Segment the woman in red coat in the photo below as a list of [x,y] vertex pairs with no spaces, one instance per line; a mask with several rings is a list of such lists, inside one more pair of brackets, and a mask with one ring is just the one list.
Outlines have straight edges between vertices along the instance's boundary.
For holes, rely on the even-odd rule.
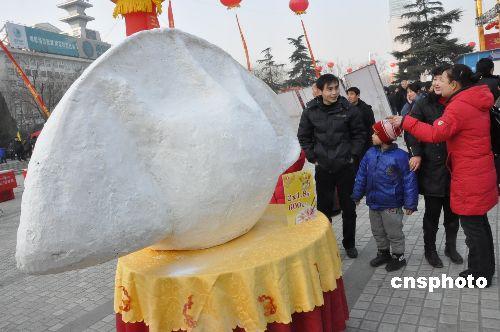
[[495,270],[495,264],[493,240],[491,229],[486,213],[498,203],[498,195],[496,183],[496,174],[490,136],[490,116],[489,112],[493,104],[493,97],[487,86],[474,86],[473,73],[469,67],[458,64],[447,69],[442,76],[441,86],[442,96],[448,99],[447,106],[442,117],[436,120],[432,126],[411,117],[411,113],[404,118],[397,116],[392,119],[394,126],[400,126],[422,142],[431,143],[447,142],[448,156],[447,164],[451,171],[451,209],[460,216],[460,221],[466,237],[466,243],[469,248],[468,269],[459,274],[463,277],[471,275],[475,278],[483,277],[487,279],[489,286]]

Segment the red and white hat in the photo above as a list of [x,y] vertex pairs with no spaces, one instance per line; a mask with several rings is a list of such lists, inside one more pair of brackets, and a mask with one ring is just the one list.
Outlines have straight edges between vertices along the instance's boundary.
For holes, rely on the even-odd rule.
[[402,130],[403,129],[394,127],[389,121],[389,120],[386,119],[375,123],[373,126],[374,131],[383,143],[388,144],[390,144],[400,136],[402,132]]

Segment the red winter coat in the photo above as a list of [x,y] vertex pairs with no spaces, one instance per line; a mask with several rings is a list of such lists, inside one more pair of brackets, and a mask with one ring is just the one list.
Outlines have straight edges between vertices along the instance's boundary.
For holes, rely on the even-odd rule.
[[491,149],[490,126],[490,116],[489,111],[493,104],[493,97],[487,86],[475,86],[460,92],[450,99],[442,117],[437,119],[432,125],[421,122],[410,116],[405,117],[402,125],[405,130],[409,132],[419,140],[428,143],[437,143],[446,141],[448,150],[448,157],[447,164],[451,171],[451,183],[450,194],[452,211],[459,215],[484,215],[498,203],[498,196],[493,154]]
[[[283,184],[282,175],[280,175],[272,198],[271,199],[270,204],[285,204],[284,189]],[[305,162],[305,154],[302,150],[298,160],[290,167],[282,174],[284,174],[296,172],[302,170],[303,167]]]

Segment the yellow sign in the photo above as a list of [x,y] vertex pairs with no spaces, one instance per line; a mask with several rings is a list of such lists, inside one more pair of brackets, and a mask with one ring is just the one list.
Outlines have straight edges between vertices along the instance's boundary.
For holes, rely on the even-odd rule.
[[316,195],[314,178],[311,171],[301,171],[297,172],[282,175],[284,190],[288,224],[291,225],[299,224],[310,220],[316,218]]

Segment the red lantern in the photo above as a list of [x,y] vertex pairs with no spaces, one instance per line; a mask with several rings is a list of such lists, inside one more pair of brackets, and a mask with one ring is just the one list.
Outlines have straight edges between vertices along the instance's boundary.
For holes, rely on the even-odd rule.
[[308,0],[290,0],[289,7],[290,9],[298,15],[300,15],[305,14],[309,4]]
[[234,7],[239,7],[242,0],[220,0],[223,5],[225,6],[229,9],[236,8]]
[[390,63],[390,67],[392,68],[396,67],[396,63]]
[[476,45],[476,43],[472,41],[468,43],[468,46],[472,48],[474,48]]
[[315,70],[319,73],[321,73],[323,69],[323,67],[321,66],[316,66]]
[[329,68],[333,68],[334,66],[334,62],[331,62],[331,61],[327,63],[327,65]]
[[352,73],[353,69],[350,67],[348,68],[347,69],[347,73]]
[[370,65],[375,65],[376,64],[376,60],[371,60],[370,63]]

